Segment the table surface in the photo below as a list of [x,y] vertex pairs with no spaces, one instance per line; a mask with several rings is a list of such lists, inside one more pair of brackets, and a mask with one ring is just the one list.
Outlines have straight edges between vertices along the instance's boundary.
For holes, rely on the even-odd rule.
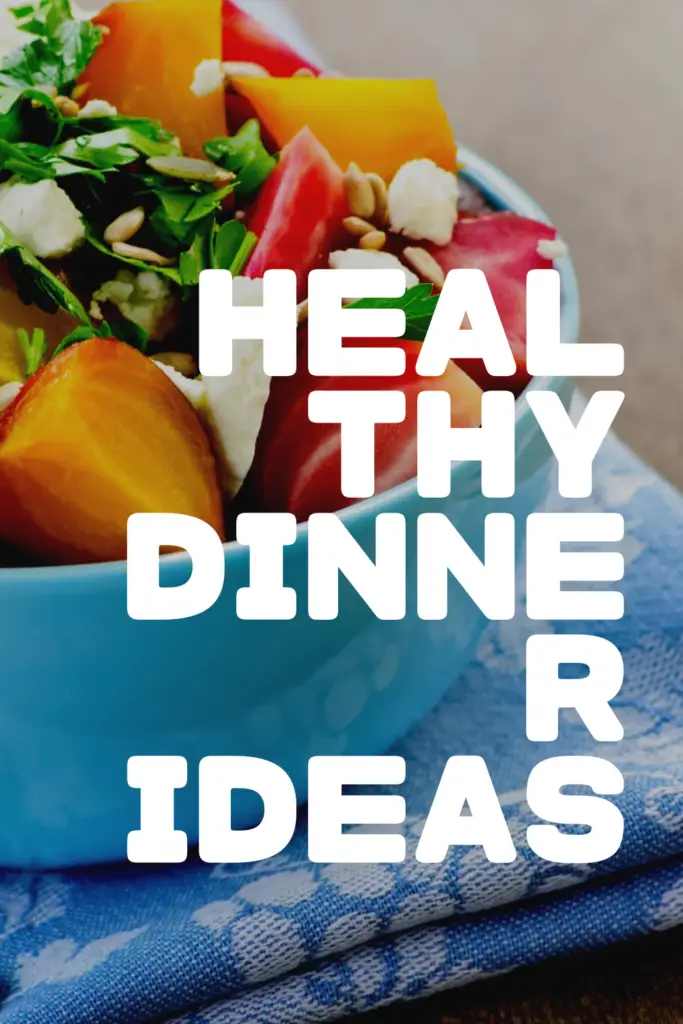
[[[436,77],[458,138],[512,174],[548,211],[572,249],[582,289],[585,340],[622,342],[626,348],[625,405],[618,422],[621,435],[643,456],[677,484],[683,487],[683,404],[679,397],[683,369],[683,190],[679,185],[683,148],[683,90],[679,86],[683,58],[683,4],[678,0],[562,2],[555,0],[357,0],[289,0],[299,21],[332,67],[352,75]],[[508,1022],[514,1024],[681,1024],[683,1020],[683,933],[676,932],[577,960],[568,960],[440,996],[428,1003],[410,1003],[367,1018],[368,1024]]]
[[649,937],[586,956],[568,958],[504,976],[496,980],[444,993],[429,1000],[406,1003],[357,1018],[358,1024],[681,1024],[683,1020],[683,929]]

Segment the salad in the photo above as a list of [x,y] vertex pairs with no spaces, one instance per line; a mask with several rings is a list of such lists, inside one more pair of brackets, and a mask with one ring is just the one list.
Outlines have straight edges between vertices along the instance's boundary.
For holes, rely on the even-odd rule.
[[[401,388],[408,398],[405,423],[377,426],[376,439],[377,490],[385,490],[416,475],[416,394],[428,387],[451,393],[453,425],[478,426],[482,389],[501,387],[521,392],[528,381],[525,360],[525,287],[528,270],[549,267],[564,251],[552,227],[512,214],[491,211],[458,177],[457,144],[431,80],[356,80],[325,72],[293,51],[230,0],[129,0],[113,3],[92,21],[76,18],[68,0],[32,0],[11,11],[24,43],[8,51],[0,64],[0,564],[77,563],[125,558],[127,518],[134,512],[175,512],[202,518],[227,539],[237,509],[292,512],[303,522],[314,512],[339,510],[350,502],[340,492],[340,427],[308,422],[310,390]],[[306,292],[309,271],[322,268],[402,267],[407,281],[406,295],[394,303],[405,310],[407,371],[402,379],[310,378],[304,356],[294,377],[270,379],[262,372],[260,343],[236,341],[232,376],[200,379],[197,368],[198,282],[207,267],[231,271],[236,305],[261,304],[264,271],[283,267],[297,271],[301,347],[306,347]],[[519,367],[513,381],[490,379],[478,360],[452,364],[442,378],[419,378],[414,366],[447,272],[460,267],[484,269]]]

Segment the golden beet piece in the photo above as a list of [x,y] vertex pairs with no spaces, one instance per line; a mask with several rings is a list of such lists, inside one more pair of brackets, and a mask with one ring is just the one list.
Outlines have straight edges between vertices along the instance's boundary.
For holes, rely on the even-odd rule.
[[306,125],[344,171],[352,161],[368,172],[377,172],[389,182],[401,165],[413,159],[428,158],[449,171],[456,170],[456,146],[446,113],[440,102],[436,85],[432,80],[397,80],[294,77],[289,78],[242,78],[232,79],[233,88],[247,100],[273,140],[280,149]]
[[107,34],[81,79],[82,83],[90,83],[86,99],[104,99],[116,106],[120,114],[160,120],[164,128],[179,135],[185,154],[201,158],[203,142],[226,133],[223,90],[219,89],[207,96],[197,97],[191,90],[196,68],[203,60],[220,60],[222,55],[222,0],[124,0],[109,5],[93,20],[107,30]]
[[52,563],[75,563],[125,559],[127,523],[130,514],[142,512],[180,513],[203,519],[223,536],[222,501],[209,442],[193,408],[162,370],[140,352],[117,340],[94,338],[68,348],[34,376],[0,420],[0,538]]

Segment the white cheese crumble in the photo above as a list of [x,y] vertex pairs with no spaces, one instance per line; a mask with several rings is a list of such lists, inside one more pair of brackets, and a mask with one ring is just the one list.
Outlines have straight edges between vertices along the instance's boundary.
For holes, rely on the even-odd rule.
[[238,306],[259,306],[263,304],[263,278],[250,278],[242,276],[233,277],[233,305]]
[[69,197],[53,179],[46,179],[35,183],[9,182],[0,187],[0,221],[24,245],[39,258],[60,258],[70,253],[85,241],[85,226],[78,210]]
[[540,240],[537,246],[537,253],[542,258],[553,261],[559,260],[567,257],[569,253],[568,247],[564,241],[559,238],[553,239],[544,239]]
[[0,413],[2,413],[14,400],[23,388],[22,382],[13,381],[0,386]]
[[216,59],[214,60],[202,60],[195,69],[193,82],[190,87],[191,92],[198,97],[202,97],[210,95],[223,88],[224,84],[224,78],[221,60]]
[[417,159],[404,164],[395,175],[388,192],[388,213],[392,230],[414,240],[428,240],[439,245],[450,243],[458,216],[459,187],[456,175],[444,170],[428,159]]
[[[235,340],[233,344],[233,369],[231,375],[224,377],[203,377],[202,381],[206,388],[206,398],[200,410],[214,441],[214,447],[220,463],[223,488],[228,496],[236,494],[245,479],[253,461],[256,443],[270,391],[271,379],[263,370],[262,342],[253,340]],[[233,281],[233,305],[238,306],[260,306],[263,300],[263,280],[236,276]]]
[[329,257],[329,265],[331,269],[367,270],[380,269],[400,269],[404,272],[406,279],[406,287],[411,288],[420,283],[419,278],[400,261],[394,254],[383,251],[352,249],[333,251]]
[[206,387],[204,381],[200,379],[193,379],[186,377],[173,367],[169,365],[156,360],[152,360],[159,369],[163,371],[182,393],[196,410],[201,411],[202,404],[206,396]]
[[138,273],[123,268],[117,274],[115,279],[105,282],[93,295],[93,303],[111,302],[117,307],[123,316],[137,324],[145,330],[152,341],[161,341],[175,328],[177,321],[178,304],[170,285],[165,278],[151,270]]
[[96,99],[91,99],[81,108],[78,114],[78,118],[95,118],[114,117],[119,113],[116,107],[104,100]]

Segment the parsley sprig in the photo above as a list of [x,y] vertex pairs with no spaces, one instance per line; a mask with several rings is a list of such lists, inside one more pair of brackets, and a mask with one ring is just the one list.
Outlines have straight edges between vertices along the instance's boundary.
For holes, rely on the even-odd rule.
[[[69,196],[84,220],[88,248],[68,259],[64,267],[41,260],[0,222],[0,253],[23,301],[51,313],[64,309],[75,323],[56,351],[96,334],[119,337],[144,350],[148,339],[142,328],[123,317],[110,325],[90,318],[87,295],[123,266],[159,274],[175,285],[182,300],[191,300],[204,268],[229,269],[235,276],[242,272],[258,238],[232,215],[231,192],[244,200],[251,199],[276,167],[278,159],[264,148],[257,120],[248,121],[234,136],[214,138],[204,146],[207,158],[236,174],[234,181],[220,189],[210,182],[175,180],[149,168],[150,158],[182,155],[178,139],[155,120],[112,113],[104,116],[65,117],[54,101],[55,94],[69,95],[102,41],[102,28],[74,17],[70,0],[31,0],[11,9],[19,28],[31,38],[0,63],[0,188],[54,179]],[[103,241],[106,227],[121,214],[142,205],[147,217],[134,243],[169,257],[169,266],[157,266],[117,253]],[[40,331],[20,335],[29,374],[45,359],[45,340]]]
[[85,70],[104,37],[102,29],[88,20],[74,19],[69,0],[34,0],[11,9],[19,28],[33,37],[30,42],[6,56],[0,65],[0,84],[12,87],[16,85],[56,87],[61,93],[67,90]]
[[419,284],[407,290],[402,298],[394,299],[379,299],[369,298],[361,299],[351,304],[348,308],[365,309],[395,309],[404,310],[406,317],[406,331],[403,337],[407,340],[424,341],[428,329],[438,301],[438,295],[434,294],[432,286],[428,284]]

